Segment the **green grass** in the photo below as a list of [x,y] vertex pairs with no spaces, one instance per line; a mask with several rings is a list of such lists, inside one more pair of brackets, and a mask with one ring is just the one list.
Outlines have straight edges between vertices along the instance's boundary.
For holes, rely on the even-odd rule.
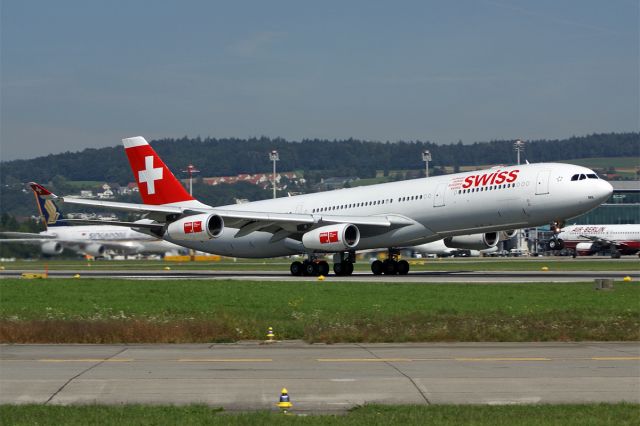
[[190,425],[267,425],[276,424],[329,425],[463,425],[492,425],[502,426],[533,425],[537,426],[554,425],[578,425],[582,426],[601,425],[636,425],[640,414],[640,405],[626,403],[612,404],[540,405],[488,406],[437,405],[433,406],[390,406],[370,405],[354,409],[345,415],[312,415],[298,416],[294,414],[286,416],[279,413],[265,411],[246,413],[224,413],[217,409],[201,405],[177,406],[147,406],[137,405],[103,406],[94,405],[84,406],[0,405],[0,423],[7,425],[144,425],[173,424]]
[[4,279],[0,282],[0,342],[94,342],[197,342],[263,339],[268,326],[273,326],[279,339],[304,339],[310,342],[451,341],[624,340],[640,340],[640,284],[617,282],[613,291],[595,291],[592,283],[534,284],[433,284],[385,283],[303,282],[213,281],[200,280],[146,281],[106,279],[62,279],[36,280]]
[[[598,258],[544,257],[532,258],[459,258],[427,259],[409,259],[412,272],[427,271],[540,271],[543,266],[547,266],[551,271],[619,271],[632,273],[640,270],[640,264],[636,258],[620,259]],[[88,270],[163,270],[167,267],[174,271],[189,270],[230,271],[281,271],[287,274],[292,260],[284,258],[266,259],[232,259],[224,258],[218,262],[173,262],[158,260],[147,260],[107,261],[63,260],[59,259],[47,260],[4,262],[2,266],[7,270],[19,270],[42,271],[47,267],[51,270],[69,270],[81,272]],[[369,262],[365,258],[355,264],[355,271],[370,271]]]

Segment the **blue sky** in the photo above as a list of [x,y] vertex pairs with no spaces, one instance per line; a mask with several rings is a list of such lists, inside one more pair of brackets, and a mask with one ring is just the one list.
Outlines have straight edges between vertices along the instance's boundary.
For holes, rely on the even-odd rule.
[[478,1],[235,1],[110,1],[106,2],[5,0],[1,1],[0,152],[3,161],[85,148],[117,145],[123,137],[141,135],[150,138],[190,136],[233,137],[271,136],[297,140],[304,138],[354,138],[385,141],[421,139],[444,143],[520,138],[526,139],[559,138],[596,132],[639,130],[639,8],[637,0]]

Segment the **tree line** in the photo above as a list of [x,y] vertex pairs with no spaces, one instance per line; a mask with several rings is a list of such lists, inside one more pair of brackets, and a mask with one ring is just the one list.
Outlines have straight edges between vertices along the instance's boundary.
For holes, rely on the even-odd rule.
[[[433,159],[430,166],[436,167],[451,166],[455,167],[494,164],[514,164],[516,159],[512,140],[504,140],[464,144],[460,142],[440,145],[426,141],[370,142],[352,139],[344,140],[332,140],[308,139],[297,142],[290,142],[280,138],[223,139],[183,137],[179,139],[162,139],[150,142],[158,153],[177,176],[191,162],[201,171],[200,176],[215,176],[236,175],[240,173],[265,173],[272,169],[267,153],[274,149],[279,151],[278,170],[301,170],[305,172],[328,170],[342,170],[347,174],[362,177],[374,176],[376,170],[417,170],[425,167],[420,154],[425,150],[430,150]],[[17,160],[1,163],[0,180],[4,185],[30,181],[50,182],[55,175],[71,180],[91,180],[124,184],[133,180],[123,147],[117,146],[97,149],[89,148],[79,152],[69,152],[26,160]],[[534,162],[555,161],[594,157],[623,157],[639,155],[640,132],[596,134],[559,140],[544,140],[528,141],[522,158]]]

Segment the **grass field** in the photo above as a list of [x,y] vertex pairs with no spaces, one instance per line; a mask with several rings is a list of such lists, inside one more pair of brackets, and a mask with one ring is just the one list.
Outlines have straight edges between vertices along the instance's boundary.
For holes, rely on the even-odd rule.
[[[626,259],[595,258],[547,257],[533,257],[529,258],[466,258],[410,259],[411,271],[538,271],[545,265],[552,271],[621,271],[630,273],[640,270],[640,264],[635,257]],[[187,270],[234,271],[246,271],[255,270],[288,272],[292,259],[279,258],[273,259],[234,259],[223,258],[219,262],[174,262],[158,260],[90,260],[44,260],[5,262],[0,264],[7,270],[22,270],[43,271],[47,266],[49,270],[70,270],[74,271],[99,270],[163,270],[167,267],[174,271]],[[370,271],[369,261],[363,259],[355,263],[355,270],[365,272]]]
[[424,406],[388,406],[370,405],[357,408],[344,415],[283,415],[275,412],[225,413],[220,410],[201,405],[179,406],[149,406],[133,405],[111,406],[84,406],[0,405],[0,423],[7,425],[118,425],[156,425],[161,424],[204,425],[268,425],[274,424],[327,425],[387,425],[391,424],[412,425],[481,425],[503,426],[533,425],[537,426],[554,425],[572,426],[613,425],[619,426],[637,425],[640,414],[640,404],[621,403],[617,404],[544,405],[494,406],[474,406],[446,405]]
[[0,283],[0,342],[110,343],[165,342],[218,342],[265,338],[266,327],[273,326],[278,339],[302,339],[311,342],[488,341],[613,340],[640,340],[640,284],[617,282],[613,291],[594,291],[592,283],[542,284],[439,284],[306,282],[208,281],[204,280],[152,281],[105,279],[71,279],[37,280],[3,279]]

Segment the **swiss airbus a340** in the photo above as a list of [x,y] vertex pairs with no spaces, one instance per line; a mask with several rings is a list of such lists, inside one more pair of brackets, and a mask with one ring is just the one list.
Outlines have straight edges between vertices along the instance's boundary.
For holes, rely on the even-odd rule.
[[531,164],[491,168],[486,170],[410,180],[217,207],[208,206],[192,198],[143,137],[124,138],[123,143],[144,204],[111,202],[56,196],[37,184],[32,184],[45,196],[68,204],[99,207],[146,214],[144,220],[118,223],[192,249],[228,256],[255,258],[305,254],[309,257],[304,262],[294,261],[289,269],[293,275],[326,275],[329,271],[328,262],[317,259],[317,254],[334,253],[334,272],[339,275],[352,274],[356,249],[390,248],[387,262],[376,261],[370,265],[374,274],[406,274],[409,270],[408,262],[396,258],[394,248],[417,245],[449,237],[453,246],[474,234],[480,233],[484,239],[494,238],[496,232],[551,223],[555,226],[566,219],[580,215],[598,206],[612,194],[612,186],[600,178],[571,182],[571,176],[577,173],[594,174],[592,170],[579,166],[555,163]]

